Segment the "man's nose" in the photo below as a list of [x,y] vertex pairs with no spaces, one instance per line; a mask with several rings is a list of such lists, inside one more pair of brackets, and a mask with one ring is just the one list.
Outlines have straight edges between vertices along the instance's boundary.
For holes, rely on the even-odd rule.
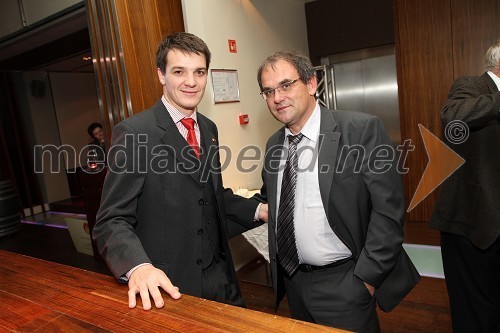
[[190,86],[194,86],[198,83],[197,82],[196,78],[194,74],[190,73],[191,74],[187,74],[184,84]]
[[276,89],[275,88],[273,98],[275,103],[277,103],[281,102],[284,98],[285,95],[280,91],[281,90]]

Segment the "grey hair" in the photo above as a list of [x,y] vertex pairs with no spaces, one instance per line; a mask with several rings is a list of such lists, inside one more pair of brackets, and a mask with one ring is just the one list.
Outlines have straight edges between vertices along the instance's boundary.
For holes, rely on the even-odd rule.
[[263,88],[262,83],[262,72],[265,68],[269,66],[273,67],[279,60],[285,61],[291,64],[297,71],[300,79],[303,83],[307,83],[310,78],[316,75],[312,64],[309,58],[305,54],[300,51],[296,50],[290,51],[279,51],[267,57],[266,59],[258,69],[257,78],[261,92]]
[[499,39],[487,50],[485,58],[485,67],[487,71],[491,71],[495,69],[495,68],[499,66],[500,58],[500,39]]

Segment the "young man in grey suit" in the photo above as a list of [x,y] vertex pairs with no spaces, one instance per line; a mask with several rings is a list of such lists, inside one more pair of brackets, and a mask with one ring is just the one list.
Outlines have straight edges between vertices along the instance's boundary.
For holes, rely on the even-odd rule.
[[[280,51],[268,57],[258,71],[258,82],[263,96],[272,115],[285,126],[268,139],[263,171],[263,185],[260,196],[255,197],[269,204],[269,247],[273,285],[275,290],[277,307],[286,292],[292,316],[294,318],[358,332],[375,332],[379,330],[376,301],[385,312],[391,310],[417,283],[419,276],[411,262],[402,248],[403,236],[404,206],[401,178],[396,169],[396,161],[390,140],[378,117],[357,112],[333,111],[320,107],[315,98],[317,80],[311,63],[307,57],[297,52]],[[377,161],[378,154],[384,157]]]
[[[448,99],[441,111],[441,119],[444,126],[450,125],[461,133],[469,136],[462,143],[450,142],[449,146],[459,155],[465,159],[465,163],[444,182],[432,216],[430,226],[441,231],[441,247],[444,270],[449,297],[453,328],[454,332],[500,332],[500,94],[500,39],[486,51],[486,72],[480,77],[461,77],[454,82],[450,90]],[[447,132],[445,138],[455,140]]]
[[[232,236],[261,224],[254,220],[258,203],[238,196],[223,188],[218,149],[218,132],[215,124],[195,110],[205,93],[211,52],[202,40],[190,33],[173,33],[160,43],[156,55],[159,81],[163,87],[163,96],[153,107],[123,121],[114,128],[108,162],[109,168],[103,187],[101,204],[92,234],[100,253],[117,279],[129,286],[129,307],[136,307],[136,295],[140,293],[143,309],[150,310],[152,298],[156,307],[164,307],[161,288],[176,300],[183,293],[236,305],[244,305],[240,292],[227,240]],[[259,218],[265,219],[266,205],[261,205]]]

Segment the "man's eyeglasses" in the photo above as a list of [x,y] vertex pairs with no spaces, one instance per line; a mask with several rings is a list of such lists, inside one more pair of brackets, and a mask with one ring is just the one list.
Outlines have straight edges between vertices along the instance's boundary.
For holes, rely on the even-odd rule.
[[276,90],[278,90],[278,92],[283,93],[287,92],[291,90],[293,86],[300,78],[298,78],[293,80],[285,82],[281,84],[275,88],[265,90],[260,93],[264,100],[266,100],[269,98],[273,98]]

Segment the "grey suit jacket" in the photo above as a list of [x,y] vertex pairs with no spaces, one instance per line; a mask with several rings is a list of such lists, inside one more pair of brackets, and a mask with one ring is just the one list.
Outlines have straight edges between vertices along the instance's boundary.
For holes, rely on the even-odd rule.
[[203,192],[206,185],[200,179],[211,181],[215,190],[216,206],[220,222],[222,250],[227,254],[233,281],[237,282],[226,238],[259,225],[253,221],[257,203],[235,195],[229,190],[225,190],[222,184],[218,146],[218,132],[214,123],[199,113],[197,117],[201,135],[201,146],[206,148],[201,160],[187,154],[189,148],[160,99],[152,108],[120,122],[113,131],[112,146],[109,151],[109,168],[103,187],[101,203],[93,233],[98,249],[116,278],[120,278],[132,268],[141,263],[151,263],[156,267],[163,270],[174,284],[180,288],[180,292],[196,296],[201,296],[201,238],[198,232],[202,228]]
[[[420,277],[402,247],[403,238],[404,204],[401,177],[395,170],[396,158],[394,162],[374,163],[376,148],[383,150],[392,146],[380,120],[373,116],[357,112],[333,111],[321,107],[321,117],[318,164],[320,191],[323,204],[331,228],[351,251],[356,262],[354,274],[364,281],[376,287],[375,297],[383,310],[390,311],[415,285]],[[262,175],[264,184],[258,199],[269,201],[269,246],[273,284],[276,294],[276,308],[284,295],[284,290],[276,259],[276,208],[277,170],[284,140],[284,127],[271,137],[268,142]]]
[[[487,249],[500,235],[500,93],[494,82],[488,74],[484,73],[481,77],[462,77],[456,80],[450,90],[448,100],[442,108],[441,115],[443,127],[453,121],[463,121],[468,127],[468,139],[459,144],[449,142],[448,146],[465,160],[464,164],[444,182],[432,216],[430,226],[444,232],[467,236],[478,248]],[[445,139],[448,137],[445,132]]]

